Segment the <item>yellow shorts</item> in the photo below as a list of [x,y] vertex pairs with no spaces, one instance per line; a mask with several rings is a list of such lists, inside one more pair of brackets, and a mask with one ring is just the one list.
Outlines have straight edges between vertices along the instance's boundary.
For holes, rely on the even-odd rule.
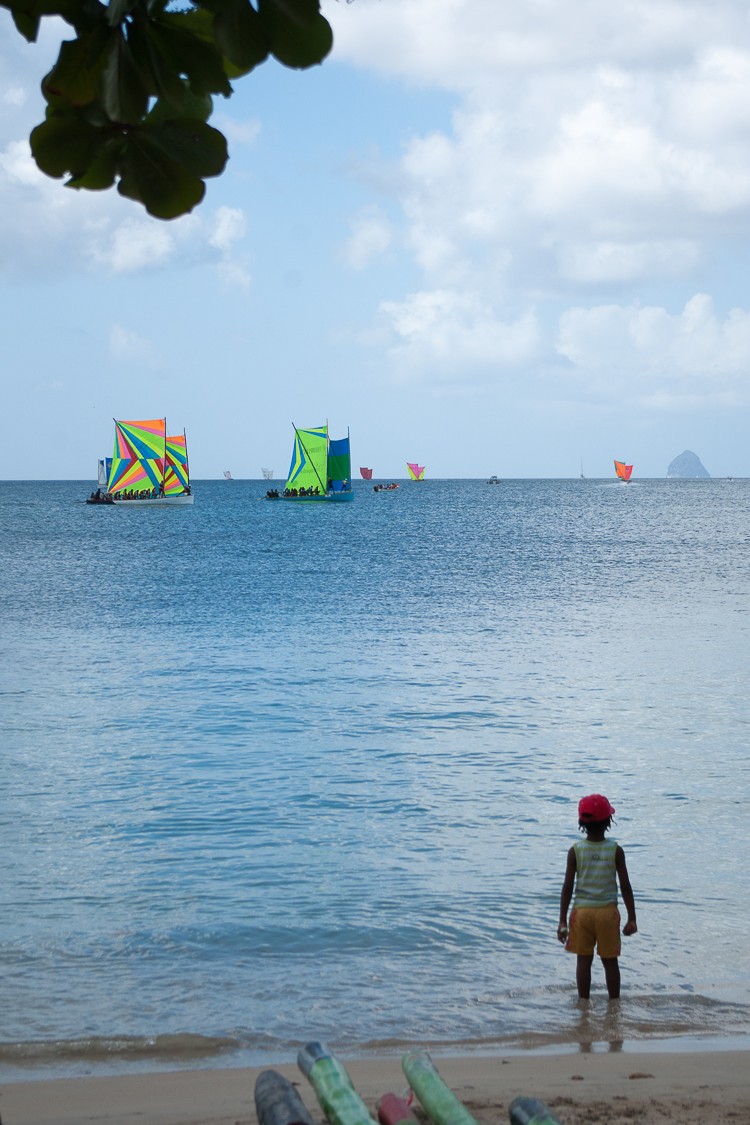
[[619,957],[621,952],[620,923],[620,913],[615,905],[600,907],[579,907],[572,910],[569,921],[569,934],[565,946],[566,950],[578,955],[589,956],[594,954],[595,946],[600,958],[606,959]]

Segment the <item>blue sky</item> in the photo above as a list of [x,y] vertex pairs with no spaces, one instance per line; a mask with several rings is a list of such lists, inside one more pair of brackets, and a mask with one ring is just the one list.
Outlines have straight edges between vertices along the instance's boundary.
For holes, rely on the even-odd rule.
[[713,476],[750,476],[750,284],[750,17],[740,2],[553,0],[324,0],[335,38],[332,56],[314,71],[292,72],[271,61],[237,84],[231,100],[217,100],[214,122],[228,135],[231,161],[192,216],[161,223],[115,193],[77,193],[37,172],[28,152],[28,132],[44,115],[38,83],[56,54],[65,25],[50,22],[38,45],[27,45],[0,9],[0,295],[3,313],[0,479],[92,479],[98,457],[111,453],[114,418],[166,417],[171,430],[187,429],[193,478],[259,477],[263,465],[286,474],[293,428],[328,422],[334,437],[350,429],[354,464],[370,465],[379,477],[404,477],[406,460],[423,463],[432,477],[554,477],[611,475],[613,457],[635,463],[635,476],[664,476],[670,459],[691,448]]

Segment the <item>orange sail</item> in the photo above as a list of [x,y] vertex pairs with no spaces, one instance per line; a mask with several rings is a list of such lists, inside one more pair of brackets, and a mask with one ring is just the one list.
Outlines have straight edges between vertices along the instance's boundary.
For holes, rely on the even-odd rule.
[[616,474],[619,479],[625,482],[630,480],[633,469],[633,465],[628,465],[622,462],[615,460],[614,463]]

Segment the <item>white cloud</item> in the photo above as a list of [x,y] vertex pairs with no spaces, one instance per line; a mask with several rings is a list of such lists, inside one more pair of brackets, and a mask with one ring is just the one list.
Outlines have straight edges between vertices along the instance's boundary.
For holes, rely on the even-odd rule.
[[157,350],[151,342],[143,337],[119,324],[114,324],[110,330],[109,345],[110,354],[116,361],[126,363],[146,366],[152,369],[160,367],[161,363]]
[[[401,207],[401,226],[392,239],[422,274],[422,292],[381,301],[380,311],[396,340],[391,354],[416,377],[470,377],[487,363],[522,367],[532,385],[554,371],[560,395],[610,394],[612,371],[626,379],[626,394],[657,410],[669,402],[725,401],[740,394],[750,362],[749,314],[741,308],[718,314],[708,296],[689,297],[706,284],[701,274],[723,262],[722,285],[745,285],[744,249],[750,240],[750,22],[745,6],[723,0],[709,6],[692,0],[631,0],[607,6],[596,0],[536,0],[510,5],[491,0],[360,0],[350,7],[327,0],[323,9],[334,25],[336,57],[407,83],[452,91],[456,105],[444,127],[409,137],[400,150],[400,179],[393,193]],[[363,154],[369,181],[374,182],[370,153]],[[665,281],[670,296],[653,301]]]
[[27,97],[25,90],[19,86],[10,86],[5,88],[2,94],[2,100],[7,106],[20,107],[24,105]]
[[699,248],[694,242],[679,240],[623,243],[605,241],[580,244],[560,244],[557,255],[560,277],[579,283],[606,283],[660,278],[684,274],[694,268],[699,259]]
[[429,377],[433,381],[460,383],[476,378],[487,379],[488,372],[525,366],[536,356],[539,346],[539,329],[535,315],[531,311],[513,321],[502,321],[483,299],[474,295],[443,290],[414,293],[402,302],[383,302],[380,309],[395,339],[388,352],[401,375]]
[[247,225],[244,213],[241,209],[223,206],[217,209],[210,223],[210,233],[208,238],[209,244],[226,254],[231,250],[235,242],[243,238],[247,231]]
[[606,393],[608,387],[625,401],[644,394],[652,404],[705,402],[718,399],[750,402],[747,373],[750,368],[750,310],[734,308],[723,318],[717,316],[711,297],[698,293],[690,299],[679,314],[671,314],[663,307],[649,307],[606,305],[589,308],[573,308],[561,315],[556,345],[558,353],[569,360],[578,373],[590,377],[589,383]]
[[164,264],[173,255],[175,242],[170,227],[152,220],[139,220],[131,219],[112,227],[91,229],[86,253],[94,264],[116,274],[137,272]]
[[386,253],[393,241],[393,228],[389,221],[377,210],[369,209],[356,215],[351,223],[351,234],[344,248],[344,258],[353,269],[361,270]]

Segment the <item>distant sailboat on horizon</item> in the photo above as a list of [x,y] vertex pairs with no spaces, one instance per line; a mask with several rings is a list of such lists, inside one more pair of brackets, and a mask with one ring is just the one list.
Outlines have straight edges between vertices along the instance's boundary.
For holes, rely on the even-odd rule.
[[224,479],[229,481],[233,480],[232,474],[230,470],[225,470],[223,473]]
[[268,480],[273,480],[273,469],[267,468],[262,468],[263,479]]
[[411,480],[416,481],[424,481],[425,466],[421,466],[416,463],[407,463],[407,468]]
[[630,481],[633,469],[633,465],[628,465],[623,462],[614,460],[615,471],[617,476],[622,482],[626,483]]
[[362,479],[368,480],[372,479],[373,472],[373,468],[364,467],[360,467],[360,472]]

